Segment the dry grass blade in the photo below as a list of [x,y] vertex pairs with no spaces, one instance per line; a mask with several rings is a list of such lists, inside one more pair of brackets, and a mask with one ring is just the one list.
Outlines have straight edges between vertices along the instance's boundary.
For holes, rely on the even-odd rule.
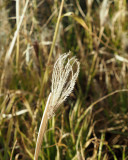
[[1,115],[3,119],[4,118],[10,119],[13,118],[15,116],[19,116],[24,114],[28,112],[28,109],[24,109],[22,110],[17,112],[13,115],[14,114],[3,114]]
[[[0,100],[0,160],[16,160],[21,159],[25,160],[34,159],[34,153],[36,147],[36,159],[44,160],[61,159],[71,160],[84,159],[91,160],[95,159],[99,160],[128,159],[128,122],[128,42],[128,12],[127,8],[128,4],[128,0],[72,0],[68,1],[64,0],[30,0],[0,0]],[[71,94],[71,99],[64,103],[60,110],[61,105],[73,89],[79,70],[79,62],[71,55],[77,55],[81,64],[81,70],[77,84],[75,94]],[[72,54],[63,54],[57,59],[58,54],[65,50],[71,50]]]
[[[16,16],[17,28],[18,26],[20,17],[19,19],[19,7],[20,3],[19,2],[21,1],[17,0],[16,1]],[[17,68],[18,68],[19,54],[19,39],[20,41],[19,36],[19,32],[17,35],[17,47],[16,60]]]
[[13,148],[11,154],[10,160],[12,160],[12,156],[17,142],[17,139],[14,143]]
[[108,0],[104,0],[102,3],[100,13],[100,24],[102,27],[105,23],[108,15],[110,2]]
[[[65,100],[69,95],[72,91],[74,87],[75,83],[79,73],[79,63],[75,57],[73,57],[70,59],[68,59],[68,61],[65,65],[65,62],[68,56],[69,56],[69,52],[68,54],[65,53],[59,57],[54,66],[52,78],[52,83],[51,92],[49,95],[46,105],[43,115],[38,135],[35,152],[34,160],[37,160],[42,142],[44,133],[47,125],[48,119],[52,118],[55,114],[56,109],[57,110],[61,103],[65,101]],[[73,73],[73,66],[76,62],[77,66],[77,69],[75,73]]]
[[23,19],[25,15],[25,13],[27,9],[29,0],[27,0],[24,8],[23,13],[18,24],[17,29],[14,34],[14,36],[10,45],[9,49],[6,54],[5,61],[5,65],[7,65],[8,61],[9,60],[14,47],[16,40],[17,37],[22,23]]
[[47,116],[49,101],[51,96],[51,92],[48,98],[46,106],[43,114],[42,121],[41,122],[39,131],[36,145],[35,153],[34,160],[37,160],[38,158],[39,153],[43,138],[43,137],[46,127],[48,120],[48,116]]

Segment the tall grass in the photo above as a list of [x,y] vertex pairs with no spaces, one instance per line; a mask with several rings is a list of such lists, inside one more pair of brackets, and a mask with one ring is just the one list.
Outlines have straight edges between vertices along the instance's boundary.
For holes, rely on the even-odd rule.
[[[68,61],[65,65],[65,61],[69,55],[69,52],[68,54],[64,54],[59,57],[54,66],[52,77],[52,82],[51,91],[48,97],[48,99],[46,105],[41,122],[39,132],[38,134],[36,146],[34,160],[37,160],[39,155],[39,153],[43,138],[45,130],[46,130],[48,119],[49,119],[55,116],[55,112],[61,104],[63,102],[64,102],[69,95],[72,91],[74,87],[75,83],[79,73],[79,63],[76,59],[75,57],[68,59]],[[74,73],[73,68],[73,67],[76,63],[77,67],[77,69]]]
[[6,160],[23,159],[25,160],[34,159],[34,155],[39,128],[42,116],[44,112],[48,95],[51,91],[50,88],[51,84],[53,67],[57,57],[60,53],[64,53],[71,50],[71,57],[76,56],[79,60],[81,65],[78,79],[73,92],[70,94],[70,98],[61,105],[61,109],[57,110],[56,116],[49,120],[44,135],[38,159],[43,160],[66,160],[82,160],[86,159],[111,160],[121,159],[124,160],[128,159],[128,139],[128,129],[127,125],[128,119],[128,71],[128,35],[127,31],[128,21],[128,2],[125,0],[120,1],[116,0],[108,1],[110,0],[86,0],[53,1],[47,0],[43,1],[35,0],[12,1],[6,0],[0,0],[0,160]]

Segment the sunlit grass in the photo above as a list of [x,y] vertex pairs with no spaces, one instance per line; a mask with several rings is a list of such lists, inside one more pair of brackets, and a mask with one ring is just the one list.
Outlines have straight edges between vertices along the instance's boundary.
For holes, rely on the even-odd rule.
[[103,2],[96,0],[85,1],[79,0],[71,1],[41,1],[37,0],[29,1],[25,0],[16,2],[7,0],[1,0],[0,5],[1,16],[0,17],[0,160],[6,160],[23,159],[25,160],[34,159],[34,153],[41,119],[44,111],[47,98],[50,92],[53,66],[59,54],[71,51],[71,56],[75,55],[80,62],[80,73],[73,92],[68,99],[57,112],[55,117],[49,121],[39,156],[39,160],[72,160],[90,160],[116,160],[120,159],[125,160],[128,158],[128,139],[127,141],[128,133],[128,80],[128,27],[128,17],[127,10],[128,2],[125,0],[121,1],[115,0],[111,1],[103,0]]

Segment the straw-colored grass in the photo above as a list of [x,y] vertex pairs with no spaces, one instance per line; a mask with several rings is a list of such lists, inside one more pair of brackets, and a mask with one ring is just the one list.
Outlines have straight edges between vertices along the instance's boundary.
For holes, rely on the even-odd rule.
[[[0,0],[0,160],[12,160],[17,159],[30,160],[34,159],[36,144],[37,144],[37,154],[38,160],[114,160],[124,160],[128,159],[128,92],[128,11],[128,2],[125,0],[67,0],[58,1],[46,0],[18,0],[14,1],[10,0]],[[66,57],[63,65],[61,62],[58,68],[54,73],[54,66],[58,64],[57,58],[68,54],[61,54],[70,50],[69,62]],[[80,71],[76,83],[73,84],[73,92],[66,92],[66,85],[70,86],[71,79],[76,80],[78,61],[80,64]],[[65,69],[62,73],[61,64],[64,69],[68,63],[69,69],[73,65],[73,73],[71,72],[65,84],[64,76],[60,82],[60,77],[69,70]],[[40,121],[45,124],[47,120],[46,129],[43,125],[43,134],[40,134]],[[50,93],[50,110],[45,106]],[[42,140],[38,146],[38,134]],[[65,102],[64,96],[70,96]],[[60,88],[59,93],[56,97],[57,89]],[[43,119],[47,119],[42,121],[42,114],[45,115]],[[79,60],[75,62],[75,60],[74,56]],[[48,109],[49,115],[45,114]]]
[[[52,77],[52,82],[51,93],[49,94],[45,109],[43,115],[41,122],[39,131],[36,146],[34,160],[38,160],[38,157],[44,134],[47,125],[48,119],[52,118],[55,114],[55,112],[61,104],[63,102],[64,102],[69,95],[72,91],[74,87],[76,80],[78,76],[79,70],[79,63],[76,59],[75,57],[74,57],[69,60],[68,58],[68,61],[65,65],[65,61],[69,55],[69,52],[68,54],[64,54],[59,57],[54,66]],[[74,64],[77,64],[77,69],[75,73],[74,74],[73,68]]]

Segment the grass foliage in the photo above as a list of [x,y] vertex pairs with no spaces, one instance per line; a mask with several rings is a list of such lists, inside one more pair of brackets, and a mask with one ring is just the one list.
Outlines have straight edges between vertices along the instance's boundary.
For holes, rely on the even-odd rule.
[[0,0],[0,159],[3,160],[29,160],[34,159],[34,154],[39,127],[47,98],[50,92],[53,66],[60,53],[71,51],[73,56],[75,55],[80,62],[80,73],[74,91],[56,114],[56,116],[49,121],[47,129],[45,133],[39,157],[39,160],[118,160],[124,160],[128,159],[128,2],[125,0],[71,0],[18,0],[14,1],[8,0]]

